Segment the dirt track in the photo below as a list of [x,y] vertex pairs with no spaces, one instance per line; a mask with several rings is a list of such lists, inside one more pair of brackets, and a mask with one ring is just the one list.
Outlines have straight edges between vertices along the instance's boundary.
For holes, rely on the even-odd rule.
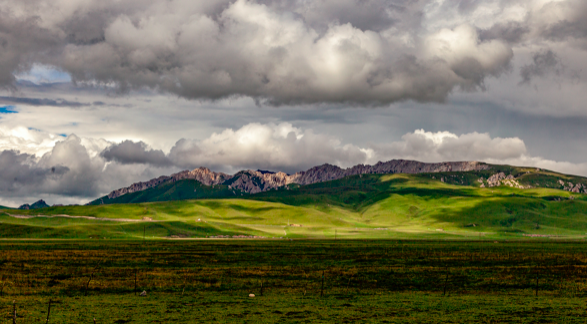
[[114,218],[100,218],[88,216],[73,216],[64,214],[52,215],[16,215],[5,212],[8,215],[15,218],[23,219],[40,218],[38,217],[51,218],[56,218],[60,217],[64,218],[83,219],[103,221],[108,221],[129,222],[153,222],[153,220],[147,219],[136,219]]

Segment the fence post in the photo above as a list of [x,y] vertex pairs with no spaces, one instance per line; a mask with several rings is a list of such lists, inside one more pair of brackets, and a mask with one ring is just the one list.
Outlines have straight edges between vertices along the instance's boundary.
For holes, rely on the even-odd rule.
[[17,315],[16,310],[16,303],[14,299],[13,301],[13,324],[16,324],[16,319]]
[[47,323],[49,323],[50,314],[51,306],[51,302],[53,301],[49,300],[48,309],[47,317],[46,322]]

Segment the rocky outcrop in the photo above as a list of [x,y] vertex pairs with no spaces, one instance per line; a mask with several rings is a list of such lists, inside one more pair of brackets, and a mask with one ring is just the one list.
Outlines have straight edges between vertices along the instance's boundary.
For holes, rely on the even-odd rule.
[[45,201],[41,199],[31,205],[27,204],[25,204],[21,205],[18,209],[23,210],[38,209],[43,208],[50,207]]
[[277,173],[262,171],[247,170],[245,171],[241,171],[236,174],[229,180],[225,184],[229,185],[230,188],[237,189],[252,194],[283,187],[294,182],[296,178],[296,175],[291,175],[281,172],[275,172]]
[[425,163],[416,161],[402,160],[392,160],[387,162],[379,162],[373,166],[369,165],[358,165],[351,168],[343,169],[334,165],[326,164],[312,168],[306,171],[297,173],[293,175],[295,178],[293,182],[304,185],[320,182],[334,180],[354,175],[367,174],[385,174],[402,173],[411,174],[424,173],[455,172],[478,171],[490,169],[490,167],[484,163],[474,162],[455,162],[433,163]]
[[164,183],[188,179],[196,180],[208,186],[218,185],[222,184],[241,191],[253,194],[283,187],[293,183],[303,185],[339,179],[349,176],[363,174],[418,173],[453,172],[478,171],[490,169],[487,164],[476,162],[460,162],[426,163],[416,161],[400,160],[392,160],[387,162],[380,162],[374,165],[359,165],[344,169],[334,165],[326,164],[314,167],[308,170],[289,175],[282,172],[276,172],[247,170],[239,172],[232,176],[222,173],[218,173],[202,167],[191,171],[184,171],[168,176],[163,176],[149,181],[136,183],[128,187],[112,191],[107,197],[113,199],[123,195],[152,188]]
[[490,187],[496,187],[502,185],[520,189],[528,189],[532,187],[528,186],[523,186],[516,180],[514,176],[510,174],[506,176],[504,172],[499,172],[489,177],[486,182],[487,184],[486,186],[483,178],[481,178],[477,181],[481,183],[481,188]]
[[563,190],[575,193],[587,193],[587,185],[579,183],[575,184],[571,182],[569,182],[565,183],[564,181],[559,179],[558,182],[562,187],[562,191]]

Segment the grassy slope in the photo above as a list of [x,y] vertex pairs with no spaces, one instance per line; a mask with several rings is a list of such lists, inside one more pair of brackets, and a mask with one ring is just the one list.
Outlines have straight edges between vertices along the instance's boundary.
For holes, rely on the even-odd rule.
[[[339,237],[401,238],[418,237],[464,237],[486,233],[490,236],[506,236],[521,237],[521,233],[534,233],[552,235],[582,236],[587,234],[587,196],[554,189],[534,189],[522,190],[504,187],[482,189],[472,186],[453,185],[430,179],[428,175],[363,175],[312,185],[271,191],[238,199],[211,199],[132,204],[54,207],[38,210],[18,211],[18,214],[38,215],[56,215],[60,214],[92,216],[102,218],[127,218],[138,219],[149,217],[159,222],[133,223],[55,218],[17,219],[5,215],[0,217],[0,237],[56,237],[73,238],[96,237],[121,238],[142,238],[144,229],[147,237],[164,237],[172,235],[199,237],[222,234],[233,235],[237,234],[258,235],[269,237],[333,237],[335,233]],[[304,227],[287,227],[288,223],[300,224]],[[464,175],[473,178],[479,175]],[[563,201],[554,201],[555,196]]]

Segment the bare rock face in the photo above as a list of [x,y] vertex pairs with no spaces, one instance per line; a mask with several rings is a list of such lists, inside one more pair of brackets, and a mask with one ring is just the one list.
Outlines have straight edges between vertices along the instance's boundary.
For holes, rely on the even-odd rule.
[[575,193],[587,193],[587,185],[580,183],[574,184],[570,182],[565,183],[564,181],[559,179],[558,184],[562,187],[562,191],[563,190]]
[[488,187],[495,187],[500,185],[502,180],[506,179],[505,173],[501,172],[493,175],[487,179]]
[[145,190],[154,187],[158,186],[158,185],[168,181],[172,178],[168,176],[161,176],[161,177],[147,181],[148,182],[141,182],[135,183],[128,187],[115,190],[111,192],[108,196],[109,199],[113,199],[126,194]]
[[219,173],[211,171],[207,168],[201,167],[190,171],[183,171],[172,175],[171,179],[173,182],[181,180],[190,179],[199,181],[199,182],[208,186],[221,184],[232,177],[232,176],[219,172]]
[[168,176],[164,176],[144,182],[135,183],[128,187],[112,191],[108,196],[109,199],[113,199],[126,194],[141,191],[158,186],[163,183],[170,182],[175,182],[180,180],[191,179],[196,180],[208,186],[213,185],[221,184],[231,177],[227,174],[214,172],[206,168],[201,167],[190,171],[184,171]]
[[339,179],[348,176],[364,174],[383,174],[404,173],[408,174],[427,173],[450,172],[455,172],[478,171],[490,169],[488,165],[477,162],[455,162],[433,163],[425,163],[416,161],[400,160],[393,160],[386,162],[379,162],[373,166],[369,165],[358,165],[351,168],[343,169],[333,165],[327,164],[315,167],[303,172],[295,173],[293,182],[303,185]]
[[189,171],[184,171],[168,176],[163,176],[149,181],[136,183],[128,187],[112,191],[107,197],[113,199],[126,194],[144,190],[155,187],[163,183],[172,182],[188,179],[196,180],[203,184],[210,186],[224,184],[233,189],[237,189],[252,194],[283,187],[293,183],[303,185],[339,179],[352,175],[373,174],[406,173],[410,174],[421,173],[477,171],[490,169],[487,164],[476,162],[461,162],[427,163],[403,160],[393,160],[386,162],[380,162],[374,165],[359,165],[345,169],[329,164],[314,167],[308,170],[289,175],[282,172],[275,172],[247,170],[239,172],[233,176],[222,173],[218,173],[202,167]]
[[247,192],[252,194],[279,188],[287,185],[291,183],[296,179],[295,175],[291,176],[281,172],[271,173],[273,172],[265,172],[250,170],[241,171],[233,176],[231,179],[226,182],[232,188]]
[[[515,178],[512,174],[507,176],[502,172],[494,174],[487,179],[487,187],[495,187],[503,185],[520,189],[528,189],[532,187],[526,186],[521,185]],[[485,189],[485,186],[482,178],[477,181],[482,182],[481,187]]]

